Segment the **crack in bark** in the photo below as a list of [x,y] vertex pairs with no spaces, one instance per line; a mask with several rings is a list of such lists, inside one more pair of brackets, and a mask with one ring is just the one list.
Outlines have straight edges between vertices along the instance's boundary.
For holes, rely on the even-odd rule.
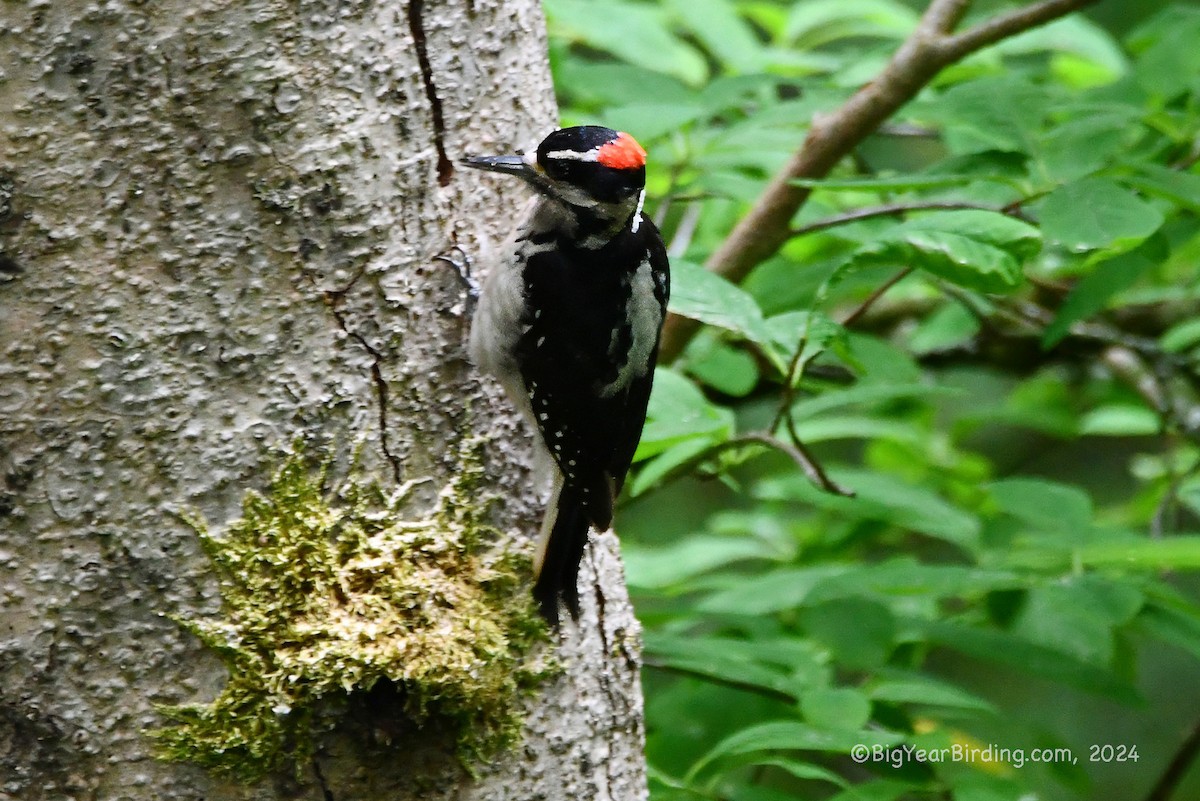
[[595,593],[598,628],[602,646],[606,654],[610,651],[605,623],[605,600],[601,578],[599,562],[597,556],[596,551],[599,546],[599,537],[593,537],[590,544],[591,558],[593,574],[593,588]]
[[437,173],[439,185],[444,187],[450,183],[454,173],[453,163],[445,150],[445,129],[443,109],[433,78],[433,72],[427,49],[427,39],[423,24],[424,0],[410,0],[407,16],[411,35],[413,39],[422,81],[431,112],[434,142],[437,153]]
[[337,305],[357,280],[358,275],[342,290],[325,290],[323,294],[326,302],[339,328],[358,343],[372,358],[370,370],[375,389],[378,411],[378,422],[380,430],[380,447],[386,460],[391,466],[394,480],[398,484],[402,483],[402,468],[399,458],[391,452],[388,439],[388,405],[389,389],[381,368],[384,358],[383,354],[371,345],[363,335],[349,328]]
[[328,785],[320,766],[318,759],[314,756],[312,760],[312,768],[322,794],[323,801],[335,801],[334,795]]
[[[615,667],[611,664],[614,658],[608,639],[606,624],[606,600],[600,570],[600,564],[597,552],[600,545],[598,537],[591,540],[590,554],[593,574],[593,585],[596,602],[597,628],[603,650],[604,666],[598,677],[601,688],[608,702],[608,709],[610,732],[614,734],[619,730],[620,716],[617,710],[621,694],[613,691],[612,682]],[[605,778],[607,782],[610,798],[614,797],[613,791],[617,784],[617,780],[612,759],[605,759]],[[611,755],[612,745],[610,741],[609,746]]]

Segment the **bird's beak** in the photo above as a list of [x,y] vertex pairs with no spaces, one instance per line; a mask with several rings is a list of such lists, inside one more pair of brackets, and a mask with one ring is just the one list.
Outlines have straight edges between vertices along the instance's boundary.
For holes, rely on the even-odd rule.
[[522,155],[507,155],[505,156],[474,156],[461,159],[460,163],[471,168],[513,175],[528,180],[534,180],[538,177],[538,173]]

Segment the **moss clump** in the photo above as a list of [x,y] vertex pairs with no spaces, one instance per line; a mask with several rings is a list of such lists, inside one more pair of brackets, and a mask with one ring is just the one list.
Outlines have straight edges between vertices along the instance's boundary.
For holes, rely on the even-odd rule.
[[325,469],[310,470],[300,452],[294,452],[276,473],[265,495],[248,492],[241,516],[218,538],[199,520],[190,520],[220,575],[225,611],[224,619],[181,622],[219,655],[229,671],[227,685],[212,703],[162,708],[173,724],[153,732],[164,759],[193,762],[249,782],[312,755],[314,736],[326,722],[323,707],[389,680],[400,692],[412,728],[436,723],[439,730],[452,732],[465,765],[513,743],[519,734],[518,697],[547,671],[530,653],[547,635],[520,577],[529,574],[528,561],[507,547],[506,537],[485,522],[486,503],[478,498],[482,472],[472,453],[464,453],[462,472],[440,492],[436,506],[418,520],[403,520],[408,488],[389,497],[376,485],[350,481],[334,501],[324,492]]

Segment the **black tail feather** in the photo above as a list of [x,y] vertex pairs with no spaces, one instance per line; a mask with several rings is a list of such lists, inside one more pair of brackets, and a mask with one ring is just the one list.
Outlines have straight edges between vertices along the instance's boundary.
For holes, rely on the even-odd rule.
[[[604,486],[597,505],[591,500],[591,494],[600,490],[599,486],[586,493],[583,488],[568,485],[562,487],[557,499],[554,522],[546,546],[543,562],[533,592],[541,614],[553,628],[557,628],[559,623],[559,598],[564,602],[573,620],[579,617],[578,573],[591,524],[599,525],[593,507],[600,506],[600,516],[605,516],[604,509],[612,510],[608,487]],[[607,514],[611,520],[611,510]]]

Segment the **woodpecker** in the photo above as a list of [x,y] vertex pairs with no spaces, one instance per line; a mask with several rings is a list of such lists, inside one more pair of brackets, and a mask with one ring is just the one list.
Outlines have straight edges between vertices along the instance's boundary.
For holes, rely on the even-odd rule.
[[519,227],[486,278],[472,321],[469,350],[476,366],[497,378],[512,402],[537,429],[540,455],[551,467],[552,487],[534,560],[534,595],[544,619],[557,628],[560,598],[574,619],[579,613],[577,574],[591,527],[603,532],[611,526],[615,499],[620,492],[642,432],[669,292],[669,270],[666,250],[656,226],[643,214],[646,153],[630,134],[596,126],[563,128],[550,134],[530,153],[464,158],[465,166],[519,177],[537,192]]

